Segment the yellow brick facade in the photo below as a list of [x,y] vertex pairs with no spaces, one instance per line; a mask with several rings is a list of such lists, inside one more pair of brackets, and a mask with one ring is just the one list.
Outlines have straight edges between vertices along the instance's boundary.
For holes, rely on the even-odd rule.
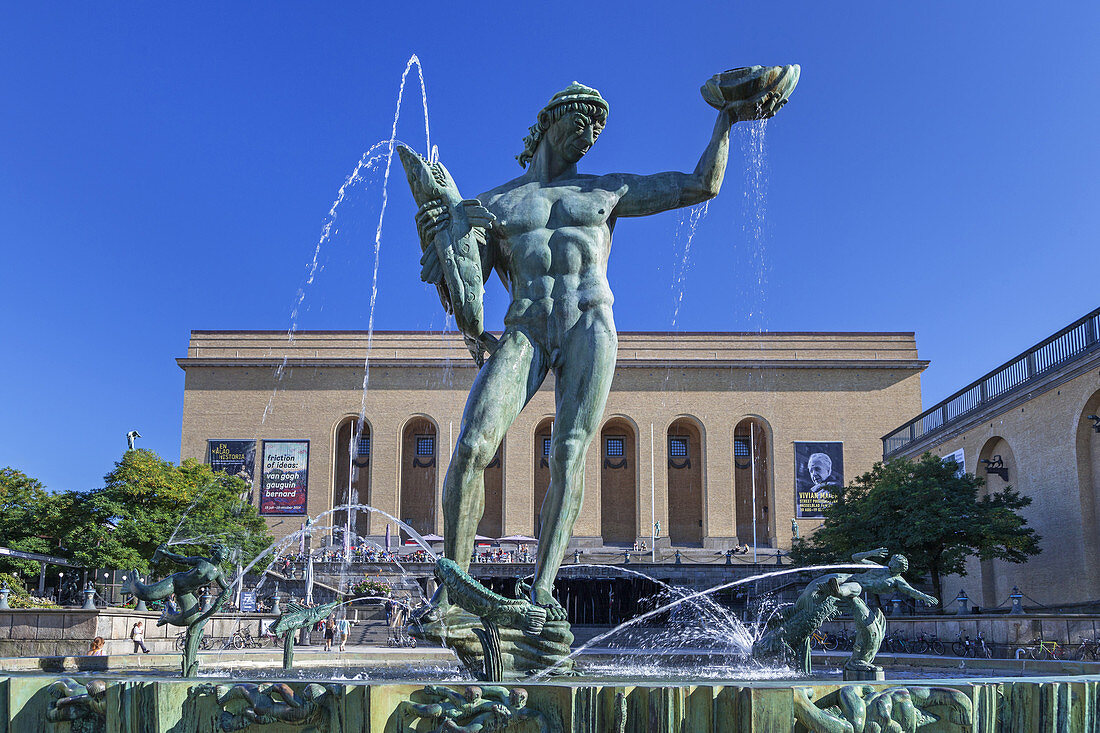
[[[1003,606],[1015,585],[1027,596],[1026,605],[1082,603],[1100,598],[1100,533],[1097,514],[1100,509],[1100,433],[1089,416],[1100,414],[1100,349],[1034,383],[1026,389],[975,414],[952,428],[916,442],[901,455],[913,456],[927,450],[944,457],[962,449],[966,471],[987,479],[987,489],[997,491],[1009,484],[1033,500],[1021,513],[1041,537],[1042,552],[1024,564],[970,560],[966,576],[944,579],[944,593],[952,599],[962,588],[973,604],[982,607]],[[1007,482],[999,473],[989,471],[981,459],[992,460],[999,455],[1007,473]]]
[[[927,362],[919,361],[912,333],[620,333],[617,369],[603,420],[629,429],[633,448],[626,457],[634,475],[633,511],[623,508],[637,538],[650,541],[654,521],[660,522],[665,540],[670,523],[668,427],[684,418],[698,429],[699,492],[702,547],[722,549],[753,538],[738,535],[734,504],[734,429],[744,418],[755,417],[765,440],[766,527],[758,527],[760,545],[789,548],[794,514],[794,441],[842,441],[846,481],[881,459],[881,434],[921,410],[920,375]],[[401,510],[402,464],[410,459],[402,447],[403,428],[414,418],[426,418],[438,431],[434,531],[442,534],[441,487],[475,369],[457,335],[419,332],[377,332],[371,341],[362,332],[302,332],[289,342],[285,332],[193,331],[187,357],[178,360],[185,373],[181,458],[205,459],[208,439],[256,439],[258,475],[262,440],[310,440],[308,512],[313,517],[331,508],[340,450],[334,443],[341,423],[363,410],[371,435],[369,504],[397,516]],[[554,415],[553,380],[551,375],[506,435],[502,451],[502,535],[535,534],[535,476],[541,456],[535,437],[538,424]],[[584,504],[574,530],[575,545],[599,545],[606,525],[601,480],[605,468],[599,435],[586,456]],[[267,520],[277,537],[299,528],[301,517],[272,517]],[[386,533],[386,520],[372,515],[366,534],[376,539]],[[812,531],[816,520],[799,520],[801,532]],[[367,391],[363,391],[365,364],[369,365]],[[685,512],[676,510],[674,518],[683,525]]]

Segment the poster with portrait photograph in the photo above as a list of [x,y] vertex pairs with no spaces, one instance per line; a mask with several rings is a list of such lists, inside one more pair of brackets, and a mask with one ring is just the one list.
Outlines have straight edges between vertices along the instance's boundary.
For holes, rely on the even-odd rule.
[[832,504],[835,489],[843,484],[843,442],[794,442],[795,462],[796,518],[821,518],[826,508]]
[[305,515],[308,485],[309,440],[296,441],[264,441],[263,450],[263,468],[260,495],[260,507],[259,511],[261,515]]
[[214,472],[223,472],[230,476],[235,476],[241,478],[252,487],[253,482],[255,457],[255,440],[208,440],[207,463]]

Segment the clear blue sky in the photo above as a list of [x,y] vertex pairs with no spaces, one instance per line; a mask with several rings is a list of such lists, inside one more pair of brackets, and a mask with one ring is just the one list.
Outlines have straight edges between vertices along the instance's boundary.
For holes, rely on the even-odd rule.
[[[912,330],[930,367],[923,382],[926,406],[1098,305],[1100,14],[1097,2],[905,3],[387,3],[70,4],[43,11],[30,3],[0,8],[0,250],[3,254],[0,380],[0,460],[41,478],[53,489],[93,489],[122,453],[127,429],[142,431],[141,445],[178,460],[183,376],[173,359],[184,355],[190,329],[285,329],[335,193],[365,149],[390,134],[400,73],[413,52],[423,61],[433,142],[469,196],[515,176],[522,135],[549,95],[576,79],[600,89],[612,105],[609,124],[581,170],[645,172],[693,168],[714,121],[697,88],[716,71],[746,64],[801,63],[803,77],[789,105],[768,126],[763,241],[749,235],[753,209],[744,131],[736,135],[725,187],[699,225],[686,260],[680,213],[621,222],[609,266],[620,330]],[[365,329],[381,188],[375,175],[348,193],[298,322],[301,329]],[[393,176],[381,243],[376,328],[441,330],[445,322],[433,291],[419,282],[411,199],[404,178]],[[397,136],[423,150],[425,133],[417,88],[409,87]],[[490,287],[489,323],[499,326],[505,294]]]

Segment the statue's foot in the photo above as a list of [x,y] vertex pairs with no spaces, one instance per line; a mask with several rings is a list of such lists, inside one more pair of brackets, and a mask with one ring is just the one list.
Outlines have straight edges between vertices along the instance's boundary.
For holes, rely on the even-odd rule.
[[567,619],[567,612],[550,593],[537,588],[532,594],[532,602],[546,610],[546,621],[562,621]]

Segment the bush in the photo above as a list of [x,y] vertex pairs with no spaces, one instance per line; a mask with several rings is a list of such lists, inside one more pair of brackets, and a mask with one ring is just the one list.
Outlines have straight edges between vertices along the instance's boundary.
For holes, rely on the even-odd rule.
[[351,587],[351,592],[353,596],[389,596],[392,592],[391,587],[383,581],[369,578],[365,578]]
[[34,596],[30,594],[25,585],[17,576],[9,573],[0,573],[0,585],[6,583],[11,592],[8,600],[9,606],[13,609],[42,608],[58,608],[59,606],[51,600]]

